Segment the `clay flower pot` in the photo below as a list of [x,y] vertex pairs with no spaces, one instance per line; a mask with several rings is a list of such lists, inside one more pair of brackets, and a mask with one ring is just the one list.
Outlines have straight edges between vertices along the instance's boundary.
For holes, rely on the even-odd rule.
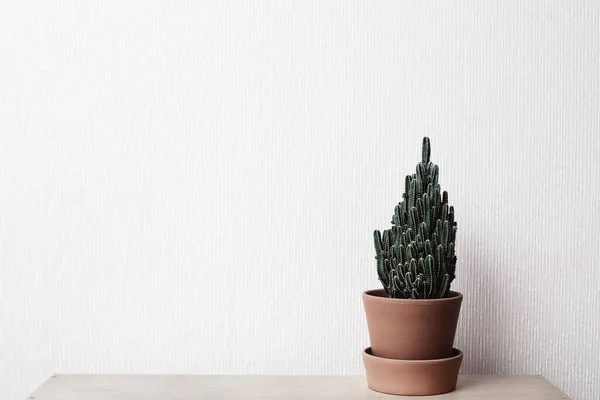
[[373,390],[389,394],[410,396],[415,395],[432,395],[450,392],[455,389],[463,354],[457,349],[452,350],[452,356],[448,358],[431,360],[398,360],[376,357],[371,354],[371,348],[363,350],[363,359],[366,371],[368,386]]
[[430,360],[451,358],[453,354],[453,344],[463,295],[457,292],[449,291],[447,298],[437,299],[402,299],[390,298],[383,289],[365,291],[362,296],[364,304],[371,343],[372,355],[378,357],[399,360]]

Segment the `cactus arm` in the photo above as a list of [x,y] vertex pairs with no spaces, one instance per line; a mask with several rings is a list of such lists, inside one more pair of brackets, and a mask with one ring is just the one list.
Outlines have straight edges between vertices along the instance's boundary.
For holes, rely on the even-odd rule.
[[448,251],[446,255],[446,258],[451,259],[454,254],[454,243],[450,242],[449,244]]
[[399,247],[393,246],[392,249],[392,256],[395,261],[396,259],[396,262],[394,264],[394,269],[397,264],[397,261],[401,259],[400,251]]
[[437,294],[436,293],[436,298],[444,298],[446,295],[448,290],[449,282],[449,278],[448,274],[444,274],[442,281],[442,283]]
[[[384,283],[388,280],[383,277],[384,271],[384,261],[382,255],[382,245],[381,232],[378,230],[374,230],[374,243],[376,254],[377,266],[377,270],[378,276],[384,287],[388,286]],[[387,288],[386,291],[387,293]]]
[[405,246],[401,245],[400,244],[399,249],[400,256],[399,259],[401,264],[404,264],[406,260],[406,251]]
[[417,289],[413,287],[411,291],[411,298],[414,299],[418,299],[420,298],[418,293]]
[[439,271],[443,271],[444,265],[443,248],[442,244],[437,245],[436,258],[435,260]]
[[388,230],[384,230],[383,234],[382,243],[382,249],[384,252],[388,252],[390,248],[390,231]]
[[423,274],[419,274],[418,280],[417,289],[419,295],[419,299],[420,298],[424,299],[428,297],[426,297],[426,290],[425,285],[424,278]]
[[417,269],[419,274],[422,275],[425,273],[425,261],[423,258],[419,258],[418,265],[417,264]]
[[428,193],[425,193],[423,196],[424,219],[424,221],[425,225],[426,223],[426,229],[428,234],[427,237],[429,237],[431,224],[431,207]]
[[416,180],[412,180],[410,184],[410,190],[408,196],[408,205],[409,211],[413,207],[414,207],[416,199]]
[[409,216],[410,222],[410,227],[413,233],[414,231],[415,235],[418,228],[417,223],[418,225],[418,214],[417,209],[418,208],[414,207],[412,208],[411,208]]
[[429,163],[430,159],[431,150],[430,141],[428,137],[424,137],[423,139],[422,150],[422,162],[425,163]]
[[378,256],[380,256],[382,248],[381,232],[379,230],[375,230],[374,233],[374,244],[377,257]]
[[423,240],[426,241],[430,238],[428,227],[426,222],[422,222],[420,226],[420,233]]
[[384,288],[391,298],[397,298],[398,294],[396,288],[394,284],[394,280],[397,275],[397,272],[393,269],[389,271],[387,278],[388,285],[386,287],[384,284]]
[[441,221],[447,221],[448,219],[448,206],[447,204],[443,204],[442,206]]
[[432,255],[428,255],[425,260],[425,270],[426,282],[428,282],[427,298],[431,298],[435,295],[437,287],[436,284],[437,277],[434,274],[434,260]]
[[443,225],[442,238],[442,243],[444,247],[444,254],[448,254],[447,253],[449,246],[449,222],[445,221]]
[[426,240],[425,243],[425,254],[428,255],[432,255],[433,253],[433,249],[432,245],[431,240]]
[[455,226],[453,226],[450,232],[450,242],[453,243],[455,242],[456,237],[457,227]]
[[424,220],[424,212],[425,214],[424,208],[423,201],[421,197],[419,197],[416,202],[416,205],[418,220],[420,222]]
[[410,261],[412,258],[413,260],[413,248],[412,244],[408,244],[406,247],[406,255],[407,261]]
[[412,275],[412,276],[416,277],[417,273],[418,273],[417,268],[417,262],[415,258],[414,257],[411,261],[410,259],[410,271]]
[[418,241],[419,239],[421,241],[425,239],[425,231],[424,226],[423,228],[424,223],[422,223],[419,225],[418,232]]
[[398,275],[395,275],[393,279],[393,283],[395,294],[396,292],[397,297],[403,297],[403,293],[405,288],[405,286],[404,282],[400,279]]
[[383,264],[381,271],[378,271],[380,281],[381,281],[384,287],[388,287],[389,285],[389,271],[391,270],[390,261],[389,259],[385,259],[382,264]]
[[412,274],[410,271],[405,274],[405,281],[406,285],[410,288],[412,288],[414,285]]

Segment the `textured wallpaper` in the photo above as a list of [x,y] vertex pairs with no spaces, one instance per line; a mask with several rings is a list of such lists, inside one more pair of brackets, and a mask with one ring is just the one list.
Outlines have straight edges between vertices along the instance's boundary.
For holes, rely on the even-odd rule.
[[403,189],[404,175],[414,172],[423,135],[432,138],[432,160],[440,166],[440,180],[456,210],[458,224],[456,289],[465,294],[456,345],[465,352],[463,374],[542,374],[575,399],[597,400],[600,392],[600,315],[599,266],[600,186],[597,161],[600,153],[600,4],[594,0],[485,2],[475,1],[176,1],[0,2],[0,400],[21,400],[53,372],[203,374],[363,374],[360,350],[369,344],[360,292],[377,286],[371,231],[387,227]]

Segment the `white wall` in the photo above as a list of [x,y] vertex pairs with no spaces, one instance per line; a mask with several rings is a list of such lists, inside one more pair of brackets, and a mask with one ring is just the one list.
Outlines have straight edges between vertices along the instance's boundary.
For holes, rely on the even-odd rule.
[[407,173],[413,173],[423,135],[431,136],[434,162],[440,165],[442,186],[449,191],[459,224],[457,289],[465,294],[457,344],[465,353],[463,373],[542,373],[575,399],[596,399],[600,392],[599,195],[600,3],[593,0],[487,2],[475,1],[251,1],[173,2],[116,0],[101,2],[50,1],[0,2],[0,399],[21,399],[54,372],[252,374],[363,374],[359,351],[369,342],[359,293],[377,286],[371,230],[387,227]]

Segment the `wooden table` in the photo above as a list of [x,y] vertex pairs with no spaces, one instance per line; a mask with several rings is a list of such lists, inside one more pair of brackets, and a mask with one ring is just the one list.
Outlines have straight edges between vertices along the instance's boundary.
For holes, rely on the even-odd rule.
[[[28,398],[38,400],[181,400],[204,399],[243,399],[247,400],[292,399],[344,400],[373,399],[405,399],[409,397],[387,395],[368,390],[365,377],[357,376],[244,376],[174,375],[79,375],[57,374],[50,378]],[[460,376],[456,391],[444,395],[423,397],[423,399],[484,400],[563,400],[569,398],[543,378],[537,375],[515,376],[478,375],[474,376]]]

